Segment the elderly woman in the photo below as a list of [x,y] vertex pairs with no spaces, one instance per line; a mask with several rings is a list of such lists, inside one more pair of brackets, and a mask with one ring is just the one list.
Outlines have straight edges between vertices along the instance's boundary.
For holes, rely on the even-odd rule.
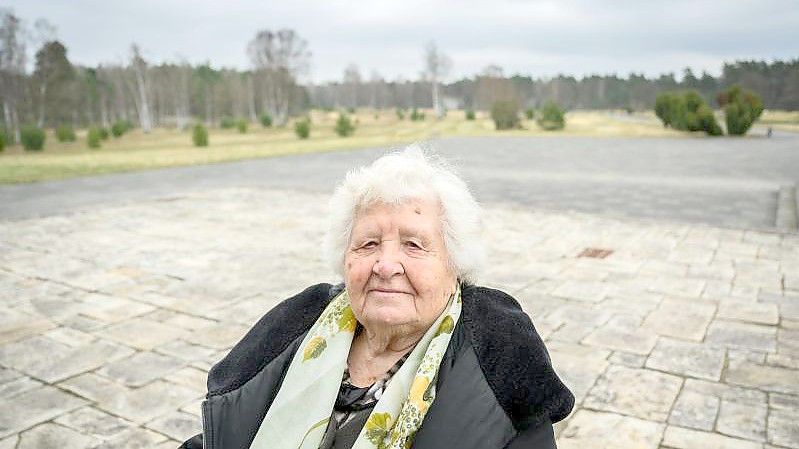
[[350,173],[332,196],[327,246],[332,266],[345,280],[341,285],[317,284],[271,309],[209,374],[207,399],[203,404],[203,433],[185,442],[183,448],[228,449],[330,449],[555,448],[552,424],[568,416],[575,399],[554,372],[546,349],[531,322],[515,300],[506,293],[472,284],[481,261],[480,210],[464,182],[445,164],[414,147],[382,157],[369,166]]

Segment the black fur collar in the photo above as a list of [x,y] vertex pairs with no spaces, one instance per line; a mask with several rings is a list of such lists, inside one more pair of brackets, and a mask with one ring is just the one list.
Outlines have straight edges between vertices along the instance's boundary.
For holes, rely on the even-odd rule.
[[461,317],[484,374],[500,404],[518,429],[535,426],[547,418],[553,423],[564,419],[571,411],[574,405],[574,396],[555,373],[545,346],[529,318],[514,298],[498,290],[471,285],[462,285],[463,310]]
[[[574,404],[574,397],[555,374],[545,347],[528,317],[513,298],[498,290],[463,284],[462,289],[463,309],[461,317],[467,335],[475,351],[482,370],[498,401],[519,430],[537,424],[547,418],[553,423],[563,419],[569,414]],[[331,298],[341,291],[344,285],[317,284],[279,304],[267,313],[224,358],[210,370],[208,380],[208,396],[220,395],[238,388],[250,379],[312,326]]]

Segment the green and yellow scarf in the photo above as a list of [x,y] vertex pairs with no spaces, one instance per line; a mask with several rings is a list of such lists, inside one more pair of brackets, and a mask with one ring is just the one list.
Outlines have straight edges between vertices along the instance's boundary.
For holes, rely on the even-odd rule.
[[[306,335],[291,362],[284,380],[249,449],[318,449],[331,416],[357,323],[345,289],[331,301]],[[459,285],[442,313],[424,335],[402,366],[394,375],[372,411],[354,444],[353,449],[406,449],[410,447],[417,431],[435,397],[435,381],[441,361],[461,312],[460,286]]]

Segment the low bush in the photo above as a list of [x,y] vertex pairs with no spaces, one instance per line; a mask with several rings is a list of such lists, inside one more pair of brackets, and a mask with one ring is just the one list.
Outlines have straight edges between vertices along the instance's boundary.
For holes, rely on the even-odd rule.
[[6,133],[4,129],[0,129],[0,152],[4,151],[6,143]]
[[733,135],[744,135],[763,112],[763,105],[762,101],[758,95],[751,91],[742,89],[739,85],[734,85],[727,90],[722,92],[717,96],[717,100],[720,106],[724,108],[726,125],[728,134]]
[[518,107],[516,103],[511,101],[497,101],[492,105],[491,112],[491,117],[495,124],[495,130],[504,130],[518,128],[520,125],[518,114]]
[[39,151],[43,149],[46,138],[44,130],[35,126],[24,126],[20,131],[20,136],[21,142],[25,150],[30,151]]
[[544,130],[559,130],[565,128],[565,114],[558,104],[548,100],[543,106],[539,112],[537,120],[537,124]]
[[395,111],[396,115],[399,120],[404,120],[405,116],[405,113],[403,109],[399,108],[398,107]]
[[722,129],[716,120],[713,110],[705,104],[703,104],[698,109],[696,113],[696,130],[701,130],[712,136],[720,136],[724,134]]
[[303,119],[295,122],[294,129],[296,135],[301,139],[307,139],[310,134],[310,130],[311,126],[309,121],[307,119]]
[[113,123],[111,129],[111,134],[116,138],[118,138],[125,134],[130,128],[130,122],[122,120]]
[[192,136],[192,140],[194,145],[198,147],[206,147],[209,143],[208,132],[204,125],[198,123],[193,127]]
[[470,121],[475,120],[475,112],[472,110],[470,109],[466,111],[465,116],[466,120]]
[[345,137],[349,136],[353,134],[355,130],[355,126],[347,115],[343,113],[339,115],[334,128],[337,135],[341,137]]
[[56,128],[55,133],[56,137],[59,142],[74,142],[76,139],[76,135],[74,130],[71,126],[67,125],[61,125]]
[[713,111],[696,91],[688,91],[684,92],[666,92],[656,95],[655,112],[663,123],[664,127],[670,127],[676,130],[689,131],[703,131],[712,136],[722,135],[723,131],[716,121]]
[[87,132],[87,146],[90,148],[96,149],[101,147],[101,141],[102,137],[101,132],[101,128],[90,127]]
[[424,112],[419,111],[415,108],[411,111],[410,117],[409,117],[411,121],[423,121],[425,120],[425,116]]
[[97,129],[100,136],[101,140],[108,140],[109,138],[109,131],[105,128],[101,127]]
[[260,115],[259,120],[262,126],[265,128],[271,127],[273,122],[272,118],[269,114],[265,113]]
[[237,121],[236,126],[238,132],[243,134],[247,132],[248,126],[247,120],[241,119]]

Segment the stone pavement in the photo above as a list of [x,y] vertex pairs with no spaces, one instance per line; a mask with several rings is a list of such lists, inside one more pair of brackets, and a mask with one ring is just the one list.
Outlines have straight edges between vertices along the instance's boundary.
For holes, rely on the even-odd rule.
[[[89,211],[0,223],[0,448],[174,448],[184,439],[200,431],[200,409],[206,373],[262,314],[282,299],[312,283],[336,280],[322,262],[320,250],[326,194],[263,188],[203,189],[174,198],[95,208]],[[559,448],[799,449],[799,234],[717,228],[706,225],[613,218],[494,204],[487,209],[487,240],[491,263],[482,283],[504,289],[518,298],[547,342],[556,370],[577,396],[577,407],[569,418],[556,426]],[[614,251],[605,259],[578,257],[587,247]]]

